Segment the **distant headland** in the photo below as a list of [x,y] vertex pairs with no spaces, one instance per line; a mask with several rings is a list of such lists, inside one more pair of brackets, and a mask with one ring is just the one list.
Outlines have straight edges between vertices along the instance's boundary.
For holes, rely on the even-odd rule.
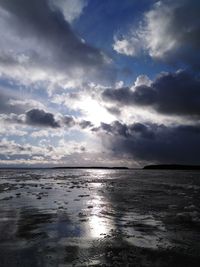
[[148,165],[143,167],[143,169],[154,170],[200,170],[200,165],[188,165],[172,164],[162,164],[160,165]]

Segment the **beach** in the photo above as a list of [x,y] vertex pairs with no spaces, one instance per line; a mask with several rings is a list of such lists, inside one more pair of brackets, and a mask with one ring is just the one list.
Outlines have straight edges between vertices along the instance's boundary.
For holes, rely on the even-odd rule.
[[198,171],[137,170],[71,169],[6,169],[1,169],[0,174],[0,267],[35,266],[123,266],[199,266],[200,257],[199,253],[200,249],[200,183]]

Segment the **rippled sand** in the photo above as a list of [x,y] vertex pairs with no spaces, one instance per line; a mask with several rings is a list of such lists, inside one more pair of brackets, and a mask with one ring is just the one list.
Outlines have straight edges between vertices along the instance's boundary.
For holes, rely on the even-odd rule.
[[10,267],[23,266],[33,267],[42,266],[174,266],[199,266],[200,258],[200,172],[132,170],[71,170],[0,170],[0,266]]

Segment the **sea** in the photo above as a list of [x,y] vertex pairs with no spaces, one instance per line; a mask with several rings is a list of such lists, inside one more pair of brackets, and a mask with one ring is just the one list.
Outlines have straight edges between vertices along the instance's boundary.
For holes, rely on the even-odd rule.
[[58,267],[71,266],[162,266],[200,266],[200,171],[161,170],[103,169],[0,169],[0,267],[39,267],[54,266]]

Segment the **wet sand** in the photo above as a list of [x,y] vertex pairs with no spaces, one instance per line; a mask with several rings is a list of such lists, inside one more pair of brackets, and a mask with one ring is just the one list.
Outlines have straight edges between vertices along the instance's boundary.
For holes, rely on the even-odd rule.
[[129,266],[199,266],[200,258],[200,181],[198,172],[133,170],[66,170],[0,170],[0,267],[33,266]]

